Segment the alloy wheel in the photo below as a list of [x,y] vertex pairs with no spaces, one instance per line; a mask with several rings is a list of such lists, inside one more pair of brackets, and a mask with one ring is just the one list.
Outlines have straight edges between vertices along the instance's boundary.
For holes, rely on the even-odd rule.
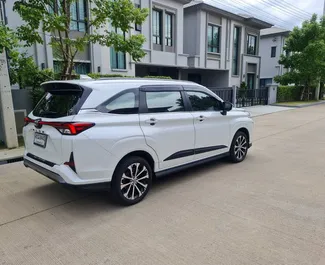
[[134,163],[127,167],[121,178],[120,187],[120,188],[123,195],[127,200],[134,200],[140,198],[146,191],[148,187],[149,179],[149,172],[147,168],[144,164],[138,163]]
[[247,152],[248,146],[247,142],[246,137],[242,136],[244,135],[239,135],[237,139],[236,140],[234,148],[235,155],[238,160],[242,160],[245,156]]

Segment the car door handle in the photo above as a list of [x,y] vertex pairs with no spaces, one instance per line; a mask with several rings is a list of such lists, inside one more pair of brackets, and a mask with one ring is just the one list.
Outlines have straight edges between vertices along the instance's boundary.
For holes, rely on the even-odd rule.
[[153,118],[149,118],[151,119],[145,121],[145,123],[150,124],[152,126],[153,126],[157,123],[157,119]]
[[206,118],[206,117],[202,115],[197,118],[197,119],[201,122],[205,120]]

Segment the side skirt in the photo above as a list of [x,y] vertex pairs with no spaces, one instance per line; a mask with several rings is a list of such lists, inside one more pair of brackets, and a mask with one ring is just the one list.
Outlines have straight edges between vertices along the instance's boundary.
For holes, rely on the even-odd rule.
[[197,161],[191,162],[187,164],[179,166],[161,171],[155,173],[156,177],[158,178],[174,173],[190,168],[196,166],[210,162],[229,156],[229,152],[227,152],[225,153],[207,158]]

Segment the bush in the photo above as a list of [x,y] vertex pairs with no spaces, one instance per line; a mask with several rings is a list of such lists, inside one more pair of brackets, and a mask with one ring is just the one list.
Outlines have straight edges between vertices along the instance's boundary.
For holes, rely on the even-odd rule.
[[302,87],[296,86],[278,86],[277,93],[277,102],[281,103],[281,102],[300,101],[301,91],[302,93]]

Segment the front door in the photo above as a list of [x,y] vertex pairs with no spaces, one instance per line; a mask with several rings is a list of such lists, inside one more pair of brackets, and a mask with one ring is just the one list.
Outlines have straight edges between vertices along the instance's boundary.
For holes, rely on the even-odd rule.
[[230,127],[229,116],[221,114],[222,102],[215,97],[206,93],[197,91],[186,91],[189,100],[192,108],[192,114],[194,118],[195,136],[195,154],[194,159],[198,160],[221,154],[226,153],[229,149],[229,141]]
[[256,80],[255,75],[254,73],[248,73],[247,76],[247,85],[248,89],[255,89],[255,78]]
[[191,162],[194,158],[194,143],[195,139],[194,132],[193,117],[189,111],[185,109],[183,98],[184,94],[182,87],[172,86],[173,87],[163,86],[140,87],[140,125],[148,145],[155,150],[159,159],[159,171]]

